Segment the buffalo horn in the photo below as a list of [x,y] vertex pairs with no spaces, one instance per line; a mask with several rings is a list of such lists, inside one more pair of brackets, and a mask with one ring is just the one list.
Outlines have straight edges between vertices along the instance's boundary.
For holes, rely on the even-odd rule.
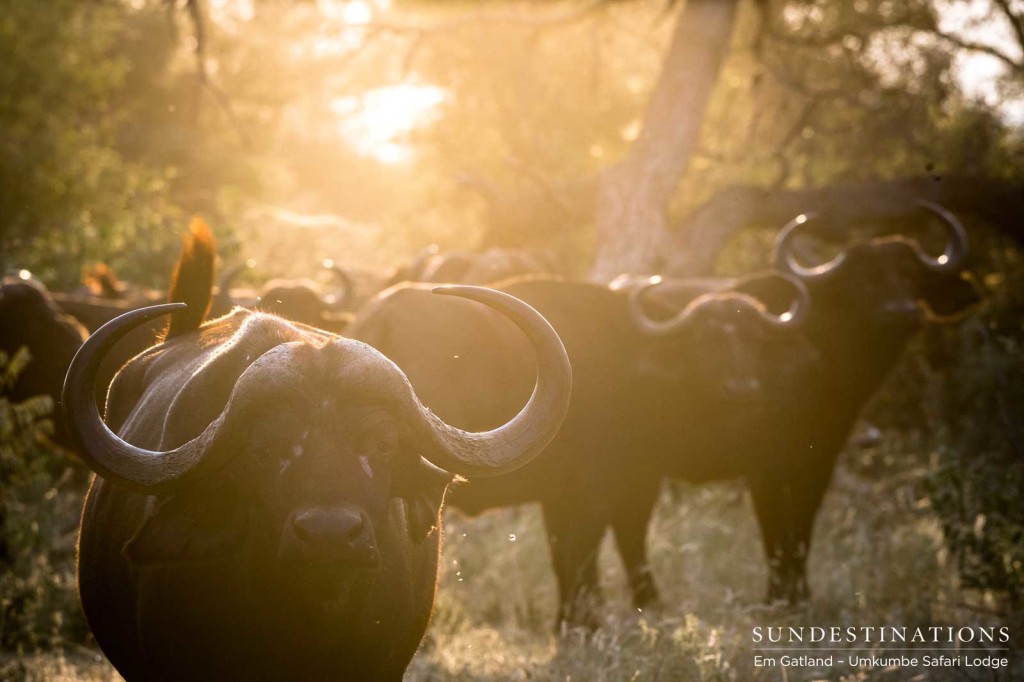
[[333,260],[328,258],[323,260],[322,264],[323,268],[331,271],[339,280],[340,286],[337,292],[333,296],[327,297],[326,304],[333,310],[337,312],[341,312],[345,310],[349,303],[354,293],[354,284],[351,276],[348,271]]
[[537,360],[537,377],[533,393],[524,408],[506,424],[486,432],[467,432],[447,424],[425,407],[414,397],[425,438],[432,446],[423,456],[435,465],[456,474],[480,478],[500,475],[516,469],[525,464],[542,451],[557,433],[569,407],[572,379],[571,367],[562,342],[550,324],[528,304],[510,295],[488,288],[460,285],[451,285],[432,288],[433,293],[467,298],[490,306],[512,321],[527,337]]
[[[755,309],[766,323],[781,328],[798,328],[804,323],[811,306],[810,294],[805,284],[799,279],[791,274],[773,271],[748,276],[735,283],[730,289],[741,294],[752,296],[757,304]],[[757,300],[756,287],[752,293],[746,294],[745,289],[765,280],[783,281],[794,290],[795,295],[788,310],[780,315],[775,315],[768,311],[760,300]]]
[[931,257],[924,253],[916,243],[912,244],[922,263],[930,270],[943,273],[953,273],[959,271],[967,257],[968,249],[968,241],[965,228],[953,214],[934,202],[923,200],[917,200],[916,204],[937,216],[943,223],[947,232],[947,244],[943,254],[936,258]]
[[[642,302],[646,291],[666,283],[659,277],[636,289],[629,295],[628,306],[630,317],[635,327],[644,335],[650,337],[662,337],[671,335],[688,327],[699,309],[705,306],[729,304],[754,311],[767,324],[780,329],[795,329],[802,325],[810,305],[810,297],[806,288],[800,280],[792,275],[773,273],[754,275],[735,282],[728,289],[708,292],[693,299],[679,312],[669,320],[661,321],[652,320],[645,314]],[[797,293],[789,309],[780,315],[772,314],[755,295],[744,292],[743,288],[766,278],[784,279]]]
[[98,368],[107,352],[125,335],[145,322],[187,307],[182,303],[171,303],[142,308],[125,313],[104,324],[80,347],[72,362],[65,379],[61,402],[64,419],[73,449],[91,469],[104,478],[137,492],[152,494],[177,486],[200,464],[216,439],[223,415],[214,420],[199,436],[170,451],[152,451],[131,445],[114,434],[102,420],[95,399],[95,385]]
[[782,272],[787,272],[804,280],[816,279],[820,280],[829,277],[842,263],[846,257],[846,252],[842,251],[831,260],[820,265],[810,268],[804,266],[799,263],[792,251],[792,243],[798,228],[816,218],[816,214],[801,214],[785,225],[777,236],[774,251],[774,261],[776,269]]

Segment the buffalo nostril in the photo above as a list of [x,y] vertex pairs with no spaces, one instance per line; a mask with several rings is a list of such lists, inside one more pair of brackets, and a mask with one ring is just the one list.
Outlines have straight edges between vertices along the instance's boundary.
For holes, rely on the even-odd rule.
[[358,541],[363,534],[365,522],[361,516],[360,519],[349,528],[347,532],[346,539],[350,542]]
[[338,560],[362,564],[376,562],[375,540],[372,524],[363,510],[349,507],[317,507],[296,512],[291,519],[292,537],[299,542],[292,544],[288,552],[294,552],[305,560]]

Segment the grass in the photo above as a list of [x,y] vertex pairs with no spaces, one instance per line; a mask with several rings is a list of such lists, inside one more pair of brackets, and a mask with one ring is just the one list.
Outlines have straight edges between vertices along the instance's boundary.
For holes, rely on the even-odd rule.
[[[406,676],[406,680],[478,682],[504,680],[614,681],[627,680],[1012,680],[1024,677],[1024,663],[1019,650],[1010,651],[1012,669],[999,672],[983,669],[754,668],[751,631],[754,626],[783,625],[1007,625],[1014,636],[1021,631],[1021,616],[1010,612],[997,594],[961,589],[954,563],[945,551],[941,527],[921,490],[922,469],[910,458],[889,451],[881,468],[865,466],[863,453],[844,454],[818,520],[810,565],[812,604],[800,610],[762,603],[766,571],[749,496],[739,482],[700,487],[667,486],[649,535],[654,571],[665,600],[661,607],[639,613],[630,606],[622,567],[607,537],[600,556],[601,580],[608,599],[602,627],[595,633],[569,632],[558,638],[549,631],[555,615],[555,588],[538,508],[503,509],[472,520],[449,512],[434,621]],[[0,678],[21,680],[103,681],[120,679],[93,649],[75,645],[26,656],[7,654],[0,659]]]

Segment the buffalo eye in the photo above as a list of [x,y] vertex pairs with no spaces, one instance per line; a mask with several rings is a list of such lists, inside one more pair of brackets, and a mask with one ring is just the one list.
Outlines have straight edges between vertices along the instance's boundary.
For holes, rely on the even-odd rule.
[[362,432],[358,445],[358,451],[361,459],[365,458],[365,466],[371,467],[371,472],[366,472],[372,477],[376,472],[390,469],[391,465],[399,446],[399,436],[395,423],[389,419],[382,419],[369,426]]

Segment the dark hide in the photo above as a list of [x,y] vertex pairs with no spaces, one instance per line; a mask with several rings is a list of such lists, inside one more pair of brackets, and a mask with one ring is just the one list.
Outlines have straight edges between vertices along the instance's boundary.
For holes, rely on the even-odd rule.
[[[56,406],[59,402],[65,374],[75,353],[88,334],[86,330],[72,317],[63,313],[57,306],[43,285],[33,280],[9,277],[0,284],[0,350],[11,356],[21,347],[26,347],[32,358],[8,394],[15,403],[37,395],[48,395]],[[64,429],[55,411],[55,440],[66,447],[68,443]]]
[[[97,477],[86,500],[79,546],[79,584],[87,618],[101,648],[126,679],[267,680],[294,679],[399,680],[426,627],[432,604],[438,553],[438,513],[450,475],[421,461],[390,398],[397,370],[371,348],[267,315],[241,310],[146,352],[123,369],[110,389],[108,422],[125,440],[150,449],[169,449],[194,437],[226,408],[234,433],[220,443],[231,450],[223,466],[177,492],[151,496],[133,493]],[[337,517],[354,519],[339,537]],[[358,550],[366,561],[350,561]]]
[[[765,433],[765,424],[778,413],[787,386],[808,380],[820,363],[816,352],[800,334],[769,327],[759,317],[729,306],[702,306],[692,327],[667,338],[649,339],[640,335],[627,314],[627,293],[592,284],[539,277],[500,285],[501,289],[528,302],[550,321],[562,338],[573,366],[574,392],[569,414],[556,439],[539,458],[501,480],[473,482],[453,488],[450,503],[472,515],[489,508],[536,501],[542,506],[561,597],[561,616],[573,623],[595,624],[592,602],[598,597],[596,555],[605,528],[613,528],[638,607],[658,596],[643,552],[646,527],[664,475],[700,481],[739,477],[782,465],[798,470],[809,457],[804,450],[788,453],[789,462],[776,463],[761,450],[762,442],[786,438],[791,419]],[[503,319],[454,300],[434,301],[423,286],[407,285],[390,289],[362,309],[351,334],[374,345],[404,369],[424,403],[449,422],[464,428],[489,428],[505,419],[529,391],[533,368],[528,350]]]

